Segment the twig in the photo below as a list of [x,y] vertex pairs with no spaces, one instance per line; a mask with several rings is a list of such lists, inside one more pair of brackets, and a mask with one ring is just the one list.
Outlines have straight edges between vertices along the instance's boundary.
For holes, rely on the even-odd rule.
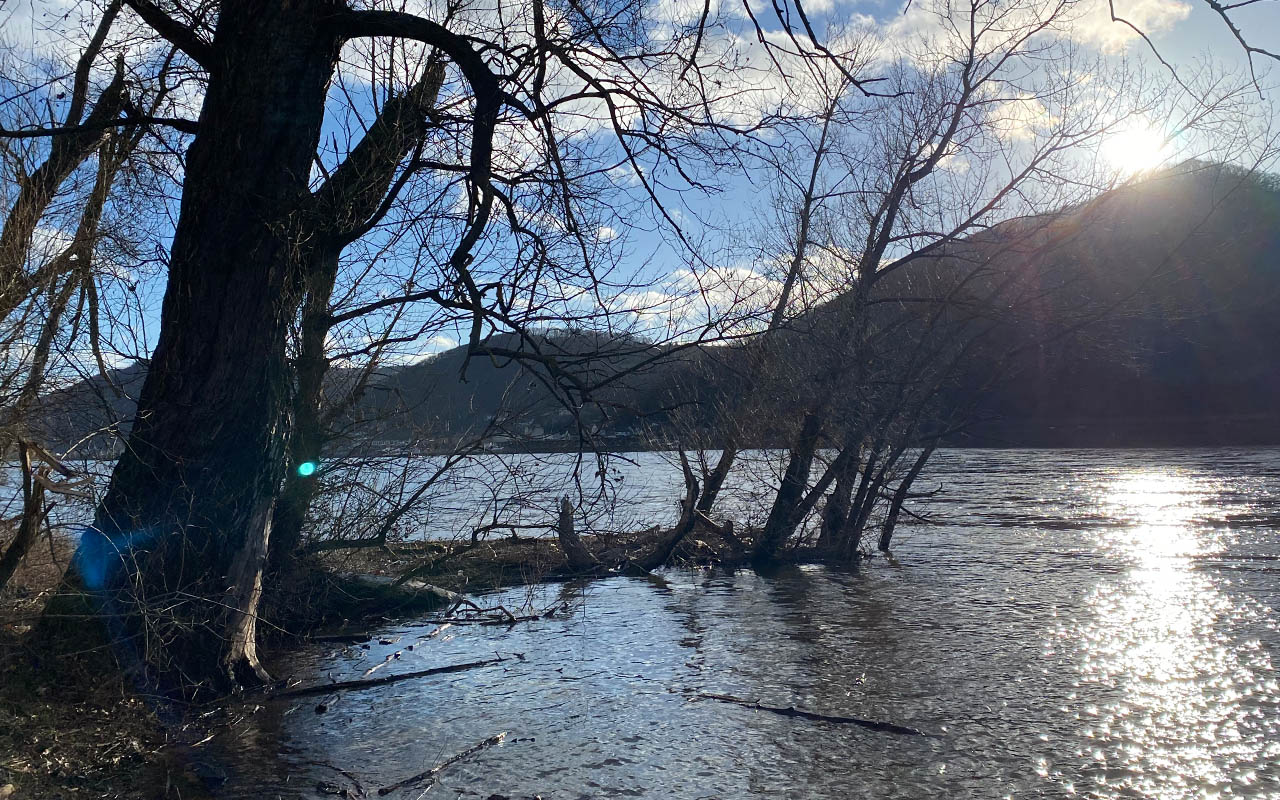
[[802,718],[817,721],[854,725],[878,732],[917,736],[928,736],[918,729],[885,722],[853,717],[826,715],[790,707],[782,707],[765,705],[758,702],[746,700],[728,695],[697,692],[692,695],[702,699],[709,699],[738,705],[748,708],[767,711],[784,716]]
[[274,694],[274,698],[298,697],[329,693],[335,691],[357,689],[385,685],[400,681],[468,670],[498,663],[510,659],[498,657],[481,661],[470,662],[418,671],[369,679],[362,679],[298,688]]
[[435,783],[435,776],[448,767],[478,752],[501,742],[507,733],[503,732],[486,739],[453,756],[430,769],[387,786],[379,788],[377,794],[382,796],[424,781],[428,781],[428,788]]

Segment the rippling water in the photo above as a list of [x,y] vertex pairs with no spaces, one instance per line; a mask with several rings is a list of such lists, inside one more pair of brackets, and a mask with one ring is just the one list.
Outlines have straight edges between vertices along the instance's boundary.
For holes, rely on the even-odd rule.
[[[1032,797],[1161,798],[1280,797],[1280,694],[1274,662],[1280,643],[1280,450],[1153,450],[1149,451],[951,451],[939,455],[926,482],[943,488],[923,508],[942,524],[900,528],[892,564],[880,558],[854,573],[804,567],[771,574],[675,571],[660,581],[623,579],[505,591],[490,599],[511,606],[568,605],[568,613],[507,629],[457,626],[429,639],[430,620],[386,628],[387,645],[315,648],[278,667],[309,682],[356,677],[397,650],[403,654],[384,671],[407,671],[519,652],[525,660],[343,694],[321,715],[314,699],[269,705],[208,746],[203,757],[229,776],[223,793],[243,797],[316,797],[319,783],[375,789],[420,771],[502,730],[508,741],[448,768],[428,797],[811,797],[815,798]],[[828,714],[866,717],[917,727],[934,735],[919,739],[788,717],[693,697],[698,692],[720,693]],[[674,480],[655,464],[652,486]]]

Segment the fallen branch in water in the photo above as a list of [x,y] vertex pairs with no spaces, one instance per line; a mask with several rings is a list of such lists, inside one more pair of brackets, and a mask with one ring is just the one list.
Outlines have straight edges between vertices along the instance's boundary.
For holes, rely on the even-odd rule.
[[878,732],[917,736],[928,735],[917,729],[885,722],[860,718],[828,715],[803,710],[792,707],[769,706],[758,702],[721,694],[693,692],[694,697],[739,705],[748,708],[767,711],[784,716],[802,718],[817,721],[854,725]]
[[337,633],[331,634],[313,635],[309,637],[310,641],[320,643],[345,643],[356,644],[368,642],[372,639],[372,635],[368,632],[351,632],[349,633]]
[[400,584],[404,588],[412,591],[431,594],[453,603],[445,615],[447,619],[464,605],[479,615],[501,613],[506,620],[485,620],[480,624],[500,624],[505,621],[512,623],[537,618],[533,617],[519,618],[502,605],[486,608],[480,606],[461,594],[415,579],[406,581]]
[[394,675],[389,675],[376,678],[355,680],[297,688],[274,694],[274,698],[298,697],[329,693],[335,691],[357,689],[385,685],[401,681],[463,671],[486,666],[509,660],[508,658],[498,657],[491,659],[465,663]]
[[503,732],[488,738],[453,756],[428,770],[395,783],[378,789],[377,795],[382,796],[424,781],[428,782],[427,788],[434,784],[437,775],[450,766],[478,752],[501,742],[507,733]]
[[330,791],[325,784],[321,784],[322,789],[322,793],[337,794],[341,794],[346,797],[363,798],[367,797],[367,792],[356,776],[351,773],[328,762],[312,760],[306,763],[332,770],[351,782],[354,792],[348,792],[340,787],[337,787],[338,791]]

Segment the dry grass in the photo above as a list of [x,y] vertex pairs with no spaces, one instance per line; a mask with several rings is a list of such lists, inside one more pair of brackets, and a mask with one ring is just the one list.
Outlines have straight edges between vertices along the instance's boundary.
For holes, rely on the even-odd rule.
[[8,786],[12,798],[117,798],[121,800],[151,800],[161,798],[197,798],[205,796],[198,780],[175,757],[171,741],[147,700],[133,692],[116,669],[101,669],[102,660],[49,656],[26,637],[60,583],[72,551],[72,544],[60,538],[51,543],[41,542],[31,551],[0,596],[0,797]]

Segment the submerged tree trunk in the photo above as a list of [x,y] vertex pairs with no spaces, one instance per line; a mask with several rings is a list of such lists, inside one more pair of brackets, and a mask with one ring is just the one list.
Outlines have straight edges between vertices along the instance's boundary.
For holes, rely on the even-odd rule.
[[797,512],[805,498],[810,471],[824,423],[824,414],[811,410],[806,413],[799,433],[790,453],[790,458],[765,526],[753,550],[752,559],[756,564],[767,563],[774,558],[801,521]]
[[853,492],[859,475],[862,453],[861,436],[846,439],[846,445],[842,455],[850,455],[839,467],[834,482],[834,488],[823,509],[817,546],[819,550],[828,553],[834,553],[840,549],[840,544],[850,514]]
[[834,528],[831,537],[833,553],[837,560],[850,563],[857,559],[862,537],[868,498],[872,497],[874,478],[879,460],[879,449],[883,443],[883,439],[877,439],[870,446],[865,464],[860,464],[860,472],[856,471],[850,476],[850,485],[857,477],[857,488],[842,518],[833,521]]
[[133,430],[91,528],[78,546],[73,579],[96,594],[119,635],[140,637],[148,664],[196,686],[266,679],[254,648],[257,608],[275,498],[283,478],[292,386],[284,341],[300,302],[302,253],[308,244],[308,180],[321,126],[326,90],[337,59],[339,40],[322,22],[330,6],[317,0],[294,3],[224,2],[221,6],[199,132],[188,152],[181,208],[173,242],[159,337],[140,396]]
[[883,525],[878,545],[879,550],[885,552],[889,551],[893,533],[903,506],[911,487],[930,458],[937,446],[936,440],[922,450],[895,491]]
[[836,550],[846,522],[849,516],[855,482],[859,474],[860,458],[853,458],[841,469],[835,480],[835,486],[823,509],[818,544],[818,550],[831,552]]

